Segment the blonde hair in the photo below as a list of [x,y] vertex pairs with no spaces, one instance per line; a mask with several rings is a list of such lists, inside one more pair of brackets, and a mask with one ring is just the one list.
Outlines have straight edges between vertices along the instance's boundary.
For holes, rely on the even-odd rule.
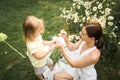
[[29,41],[33,41],[35,38],[35,34],[37,29],[40,27],[40,31],[42,35],[44,32],[44,27],[45,29],[44,25],[44,21],[41,19],[39,19],[34,16],[28,16],[23,23],[23,30],[24,40],[25,42]]

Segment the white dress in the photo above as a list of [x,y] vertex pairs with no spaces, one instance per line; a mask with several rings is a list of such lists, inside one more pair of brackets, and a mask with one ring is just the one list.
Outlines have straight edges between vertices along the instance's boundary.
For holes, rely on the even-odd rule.
[[[70,66],[68,62],[64,59],[64,57],[61,59],[55,64],[54,69],[55,70],[51,71],[47,68],[46,73],[45,71],[44,75],[47,79],[45,80],[54,80],[53,77],[53,75],[57,72],[61,71],[65,71],[71,75],[74,79],[74,80],[78,80],[79,76],[78,78],[77,69],[78,68],[74,68]],[[66,47],[66,52],[72,60],[76,60],[76,56],[77,56],[79,51],[77,50],[70,52],[72,51],[69,51]]]
[[[97,76],[96,71],[94,67],[95,64],[93,64],[91,65],[83,68],[79,68],[77,69],[78,73],[78,74],[80,78],[79,80],[97,80]],[[93,48],[90,48],[86,50],[80,54],[79,55],[78,59],[82,59],[83,58],[90,53],[95,49],[97,48],[95,47],[91,47]],[[81,45],[81,47],[79,48],[79,52],[80,51],[83,45]]]
[[[46,80],[54,80],[53,77],[54,73],[61,71],[65,71],[70,74],[70,75],[74,77],[74,80],[98,80],[96,78],[97,76],[96,71],[94,67],[94,64],[84,68],[74,68],[70,66],[64,58],[64,57],[58,61],[59,62],[55,64],[54,69],[55,70],[51,71],[47,68],[44,74],[44,75],[46,78]],[[85,42],[82,42],[78,49],[74,51],[70,51],[66,48],[65,47],[66,53],[67,54],[68,54],[71,59],[74,60],[82,59],[84,57],[88,54],[95,49],[97,48],[95,47],[91,48],[85,51],[80,55],[80,53],[81,49]]]

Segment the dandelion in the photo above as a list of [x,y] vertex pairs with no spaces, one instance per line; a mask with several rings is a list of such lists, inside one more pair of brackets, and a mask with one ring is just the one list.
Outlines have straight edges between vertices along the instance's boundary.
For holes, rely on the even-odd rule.
[[0,42],[4,41],[8,38],[6,34],[0,33]]
[[[6,34],[2,33],[0,33],[0,42],[4,42],[6,44],[12,49],[16,52],[21,56],[24,58],[25,58],[25,56],[21,54],[23,53],[20,52],[7,42],[5,40],[8,38]],[[7,54],[7,52],[4,53]]]

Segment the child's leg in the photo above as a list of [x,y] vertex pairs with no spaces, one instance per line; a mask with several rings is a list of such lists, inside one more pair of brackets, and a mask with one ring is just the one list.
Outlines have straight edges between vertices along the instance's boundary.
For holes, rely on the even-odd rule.
[[42,74],[42,72],[43,74],[45,70],[45,66],[44,66],[40,68],[38,68],[34,67],[34,69],[35,73],[40,80],[44,80],[44,78]]
[[51,69],[49,70],[53,70],[54,66],[54,65],[53,61],[49,58],[47,60],[47,66]]
[[39,79],[40,80],[44,80],[44,76],[43,78],[42,74],[37,74],[37,76]]

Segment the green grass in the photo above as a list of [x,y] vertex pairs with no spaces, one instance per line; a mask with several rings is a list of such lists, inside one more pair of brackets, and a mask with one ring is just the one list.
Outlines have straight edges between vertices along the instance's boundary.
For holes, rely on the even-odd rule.
[[[6,41],[16,48],[19,51],[24,55],[27,57],[27,58],[24,59],[9,47],[5,44],[2,42],[0,42],[0,80],[38,80],[34,73],[33,67],[32,66],[26,54],[26,48],[22,38],[23,34],[22,33],[22,24],[25,18],[30,15],[33,15],[39,18],[42,18],[45,22],[46,29],[44,35],[43,33],[43,38],[46,40],[51,40],[52,36],[57,35],[57,34],[64,25],[64,23],[65,21],[59,17],[61,13],[60,9],[58,8],[63,7],[71,6],[71,0],[0,0],[0,32],[2,32],[8,35],[8,39]],[[106,73],[105,70],[103,72],[103,66],[101,66],[101,63],[97,65],[98,77],[99,79],[97,80],[113,80],[115,78],[114,80],[116,80],[120,79],[110,76],[110,78],[107,76],[112,74],[104,74]],[[51,56],[54,62],[57,62],[58,60],[61,56],[60,52],[56,49]]]
[[[43,33],[43,38],[46,40],[51,40],[52,36],[57,34],[64,24],[64,20],[63,20],[59,17],[61,12],[59,9],[61,7],[69,6],[70,1],[68,0],[1,0],[0,5],[0,15],[1,13],[0,20],[0,32],[2,32],[8,35],[8,39],[6,41],[16,48],[19,51],[24,55],[26,56],[26,48],[22,38],[22,24],[25,18],[29,15],[33,15],[39,18],[42,18],[45,22],[46,30],[44,34]],[[24,59],[20,56],[14,51],[5,44],[2,41],[0,44],[0,80],[33,80],[37,79],[37,78],[34,73],[33,68],[28,58]],[[54,61],[55,62],[56,62],[60,54],[56,54],[57,50],[56,52],[55,50],[51,57]]]

